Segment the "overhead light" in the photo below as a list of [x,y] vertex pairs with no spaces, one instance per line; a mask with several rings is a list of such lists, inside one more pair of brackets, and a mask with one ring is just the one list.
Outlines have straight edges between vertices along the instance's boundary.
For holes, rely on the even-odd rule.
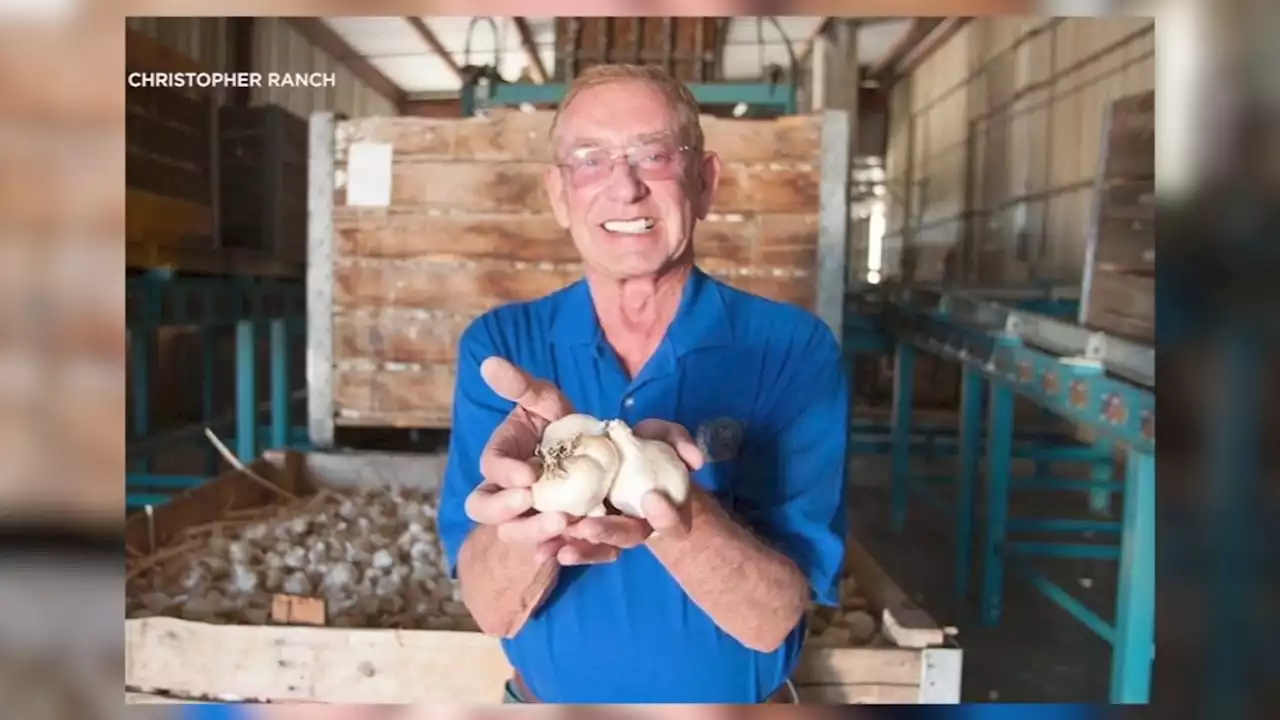
[[734,106],[732,113],[734,117],[742,118],[747,112],[749,108],[746,103],[739,103]]

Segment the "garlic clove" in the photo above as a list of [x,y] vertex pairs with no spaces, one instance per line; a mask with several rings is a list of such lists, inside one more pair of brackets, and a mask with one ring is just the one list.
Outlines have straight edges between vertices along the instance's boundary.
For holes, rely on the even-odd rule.
[[567,442],[578,435],[600,436],[605,434],[604,422],[599,419],[589,415],[580,413],[573,413],[550,423],[544,431],[539,446],[541,450],[548,450],[557,445]]
[[642,499],[647,492],[660,491],[678,506],[688,498],[690,483],[688,468],[673,448],[664,442],[636,437],[629,426],[619,421],[611,421],[608,425],[609,437],[618,452],[620,459],[619,469],[608,494],[608,501],[622,513],[632,517],[643,518]]

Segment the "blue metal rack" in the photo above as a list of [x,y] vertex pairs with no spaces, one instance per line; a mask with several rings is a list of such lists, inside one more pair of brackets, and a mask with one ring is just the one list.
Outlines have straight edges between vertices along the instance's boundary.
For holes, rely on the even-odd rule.
[[[750,107],[773,109],[783,114],[794,114],[797,110],[796,88],[792,83],[691,83],[687,85],[699,103],[705,106],[731,106],[742,104]],[[519,106],[523,104],[542,105],[558,103],[563,97],[568,85],[560,83],[532,84],[527,83],[480,82],[465,83],[460,94],[463,116],[471,116],[486,108]]]
[[[207,442],[203,434],[205,426],[213,430],[234,427],[233,449],[243,463],[253,462],[260,447],[296,447],[306,442],[306,429],[291,425],[291,405],[305,397],[305,391],[292,392],[288,350],[291,338],[305,332],[304,287],[300,281],[242,277],[183,277],[167,271],[154,271],[127,279],[127,322],[130,346],[131,412],[126,483],[126,505],[129,510],[165,502],[173,494],[205,482],[217,469],[218,459],[212,447],[206,448],[205,475],[162,475],[151,472],[152,459],[160,453],[182,445]],[[202,422],[157,435],[152,433],[150,398],[151,356],[158,330],[169,327],[198,328],[201,340]],[[234,328],[236,342],[236,401],[234,414],[214,418],[213,380],[216,360],[215,332]],[[256,356],[259,331],[266,328],[270,350],[269,402],[260,407],[257,398]],[[264,410],[269,410],[269,422],[264,426],[259,424]]]
[[[1154,650],[1155,475],[1154,350],[1044,315],[1004,305],[977,294],[904,287],[887,291],[883,322],[894,343],[897,366],[893,426],[892,520],[901,529],[912,492],[955,516],[956,593],[967,594],[976,479],[983,454],[987,462],[979,619],[986,625],[1000,620],[1006,566],[1024,575],[1037,589],[1113,646],[1111,702],[1140,703],[1148,701]],[[955,361],[964,368],[957,476],[924,482],[909,475],[911,381],[914,359],[921,350]],[[1114,626],[1031,566],[1034,557],[1116,560],[1119,568]],[[1112,493],[1124,497],[1121,521],[1009,518],[1009,493],[1014,488],[1088,491],[1094,511],[1104,511]],[[1048,447],[1016,444],[1013,429],[1014,398],[1020,394],[1053,414],[1094,431],[1099,441],[1092,447]],[[1023,532],[1059,534],[1089,532],[1120,537],[1118,544],[1019,541],[1009,535]],[[1090,479],[1051,478],[1042,472],[1050,463],[1067,460],[1088,461],[1094,466]],[[1012,459],[1022,456],[1038,461],[1034,479],[1013,478]],[[1117,483],[1109,476],[1114,447],[1126,447],[1125,477]],[[954,483],[956,501],[952,507],[931,487],[940,480]]]

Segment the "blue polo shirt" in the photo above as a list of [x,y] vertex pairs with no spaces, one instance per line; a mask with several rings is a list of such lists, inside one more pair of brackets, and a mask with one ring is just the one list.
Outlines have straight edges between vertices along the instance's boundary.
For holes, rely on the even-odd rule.
[[[816,603],[835,605],[846,540],[845,476],[849,397],[841,353],[830,329],[805,310],[738,291],[696,269],[687,282],[678,312],[658,350],[636,378],[631,380],[601,332],[585,280],[538,300],[501,306],[476,319],[460,339],[452,434],[438,522],[451,573],[463,540],[474,525],[464,512],[465,497],[480,483],[479,460],[486,441],[514,406],[491,391],[478,373],[482,360],[497,355],[558,386],[578,411],[632,423],[653,417],[680,423],[698,439],[710,461],[692,476],[759,537],[791,558],[808,578]],[[562,568],[556,589],[513,639],[502,641],[507,656],[537,698],[548,703],[757,703],[779,688],[795,669],[805,631],[800,624],[778,650],[763,654],[741,645],[692,602],[654,555],[644,546],[624,551],[615,563]]]

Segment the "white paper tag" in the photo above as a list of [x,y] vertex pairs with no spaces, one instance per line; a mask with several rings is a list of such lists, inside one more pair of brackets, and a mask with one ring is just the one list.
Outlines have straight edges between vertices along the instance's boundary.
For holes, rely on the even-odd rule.
[[350,145],[348,149],[347,176],[347,205],[365,207],[388,207],[391,202],[392,178],[392,145],[385,143],[359,142]]

